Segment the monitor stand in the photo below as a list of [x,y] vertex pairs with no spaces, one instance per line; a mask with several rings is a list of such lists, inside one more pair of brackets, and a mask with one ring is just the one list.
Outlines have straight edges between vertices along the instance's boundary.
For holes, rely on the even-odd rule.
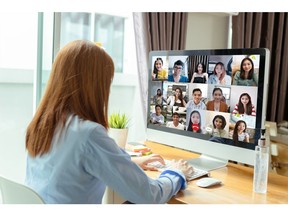
[[207,171],[211,171],[217,169],[222,168],[226,166],[228,162],[228,160],[220,159],[221,158],[212,157],[207,155],[203,155],[203,153],[200,157],[187,160],[190,164],[196,168],[202,169]]

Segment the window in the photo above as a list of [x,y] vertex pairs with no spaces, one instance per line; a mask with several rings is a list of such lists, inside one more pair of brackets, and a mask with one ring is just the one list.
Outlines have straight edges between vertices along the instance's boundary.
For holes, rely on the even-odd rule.
[[109,53],[114,61],[115,67],[115,72],[123,72],[124,50],[124,35],[125,17],[104,14],[94,13],[69,13],[61,13],[60,47],[62,47],[69,42],[74,40],[81,39],[85,39],[93,41],[102,43],[103,48]]

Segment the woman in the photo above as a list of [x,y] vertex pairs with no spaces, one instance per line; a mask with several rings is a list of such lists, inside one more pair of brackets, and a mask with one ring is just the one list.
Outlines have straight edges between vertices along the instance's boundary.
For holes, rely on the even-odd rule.
[[249,142],[249,134],[246,132],[247,126],[246,122],[242,120],[238,120],[240,121],[237,121],[233,131],[233,140],[235,144],[238,144],[238,141]]
[[[70,43],[61,50],[55,60],[45,94],[34,117],[28,127],[26,137],[26,147],[28,151],[26,179],[26,184],[37,192],[46,203],[101,203],[105,188],[109,186],[124,198],[134,203],[165,203],[176,193],[181,189],[185,188],[185,175],[190,172],[192,168],[181,160],[173,164],[172,169],[162,172],[159,178],[155,180],[148,178],[142,169],[130,160],[130,156],[123,150],[118,147],[114,140],[107,135],[108,123],[107,112],[110,86],[114,75],[114,65],[110,56],[102,49],[91,42],[79,40]],[[143,167],[150,161],[160,160],[151,158],[139,163]]]
[[173,106],[184,107],[186,106],[186,103],[183,97],[183,94],[181,88],[176,87],[174,95],[169,96],[167,100],[167,105]]
[[212,121],[213,125],[208,125],[208,127],[206,127],[206,133],[207,133],[215,137],[223,137],[228,138],[228,134],[224,128],[225,128],[226,124],[226,120],[224,116],[220,115],[216,115],[213,119]]
[[235,115],[238,114],[244,114],[249,115],[256,116],[256,112],[255,107],[252,103],[250,95],[247,93],[242,93],[239,98],[238,104],[236,104],[234,109],[232,113]]
[[213,74],[209,76],[208,80],[208,84],[214,84],[227,85],[231,85],[231,76],[227,75],[226,72],[224,64],[222,62],[218,62],[215,66],[213,72]]
[[202,133],[201,124],[201,116],[199,112],[200,111],[195,110],[191,112],[188,126],[187,131],[191,131],[197,133]]
[[224,112],[228,112],[228,105],[224,102],[222,101],[223,97],[223,93],[221,88],[215,87],[217,88],[214,88],[212,93],[213,97],[213,99],[212,101],[208,101],[206,105],[207,106],[207,110],[213,111]]
[[158,57],[158,59],[157,57],[154,63],[154,67],[152,75],[152,79],[154,80],[155,79],[167,79],[167,75],[168,75],[166,70],[163,67],[163,62],[162,58]]
[[202,63],[198,63],[196,67],[196,72],[194,72],[191,80],[191,83],[207,83],[208,79],[208,75],[205,71],[205,65]]
[[258,84],[258,77],[254,72],[254,65],[252,60],[248,57],[245,57],[241,62],[240,69],[241,70],[236,72],[233,79],[233,83],[234,85],[249,86],[257,86]]

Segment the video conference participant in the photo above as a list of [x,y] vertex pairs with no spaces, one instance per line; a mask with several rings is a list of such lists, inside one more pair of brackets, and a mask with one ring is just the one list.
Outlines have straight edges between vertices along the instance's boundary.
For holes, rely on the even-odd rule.
[[206,133],[211,135],[215,137],[223,137],[228,138],[229,136],[226,130],[224,129],[226,125],[226,120],[224,116],[220,115],[216,115],[213,119],[212,121],[212,125],[208,125],[206,128]]
[[249,115],[256,116],[256,111],[254,105],[252,103],[250,95],[247,93],[242,93],[239,98],[238,104],[236,104],[234,109],[232,113],[235,115],[236,114],[244,114]]
[[193,111],[192,111],[190,115],[189,122],[187,129],[187,131],[191,131],[197,133],[202,133],[201,124],[201,116],[199,111],[195,110]]
[[167,73],[166,69],[163,68],[163,62],[162,58],[158,57],[158,59],[157,57],[154,63],[154,67],[152,75],[152,79],[154,80],[155,79],[167,79]]
[[173,121],[169,122],[167,122],[166,126],[170,128],[181,129],[179,130],[184,130],[185,126],[179,122],[180,116],[177,112],[174,112],[172,117]]
[[181,73],[184,67],[184,63],[180,60],[178,60],[174,63],[173,70],[173,74],[169,75],[168,76],[168,81],[173,82],[188,82],[188,78],[185,76],[181,75]]
[[164,116],[161,114],[162,110],[160,105],[156,105],[155,108],[155,113],[151,113],[150,118],[151,123],[156,124],[164,124]]
[[193,89],[192,93],[193,99],[189,101],[186,105],[186,108],[191,108],[191,110],[198,109],[202,110],[206,110],[206,106],[204,102],[202,100],[201,102],[202,96],[202,92],[200,88],[196,88],[194,89]]
[[[26,175],[26,185],[38,193],[46,203],[64,203],[68,204],[79,203],[87,204],[92,203],[100,204],[107,185],[132,203],[165,203],[180,190],[186,188],[186,178],[193,168],[183,161],[172,162],[172,167],[162,172],[157,179],[150,179],[140,167],[155,160],[165,162],[159,158],[149,158],[137,164],[131,161],[131,157],[114,142],[107,134],[108,124],[108,104],[110,87],[114,74],[114,67],[113,60],[103,49],[88,41],[80,40],[70,43],[61,49],[54,62],[45,93],[35,114],[27,129],[26,140],[26,148],[28,152]],[[122,170],[130,170],[128,172]]]
[[226,72],[224,64],[221,62],[217,62],[215,66],[213,72],[213,74],[209,76],[208,80],[208,84],[216,84],[227,85],[231,85],[231,76],[227,75]]
[[235,73],[233,80],[233,85],[250,86],[257,86],[258,84],[258,76],[254,71],[254,63],[248,56],[241,61],[240,70]]
[[156,105],[160,105],[162,106],[165,101],[166,103],[166,100],[163,96],[161,89],[157,89],[157,93],[156,94],[153,98],[153,103]]
[[213,100],[207,102],[206,107],[207,105],[207,110],[222,112],[228,112],[228,105],[224,102],[222,101],[223,97],[223,93],[221,88],[215,87],[217,88],[214,88],[212,93],[213,97]]
[[205,71],[205,65],[203,63],[199,62],[196,66],[196,72],[194,72],[192,77],[191,79],[191,83],[205,83],[203,84],[207,83],[208,79],[208,75]]

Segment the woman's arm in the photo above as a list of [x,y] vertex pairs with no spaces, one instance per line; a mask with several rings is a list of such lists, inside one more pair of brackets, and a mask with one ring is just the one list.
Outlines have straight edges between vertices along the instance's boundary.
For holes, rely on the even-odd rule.
[[204,77],[207,78],[204,80],[206,80],[205,82],[207,85],[208,81],[208,74],[206,73],[204,73]]
[[192,76],[190,84],[191,83],[193,83],[194,82],[195,72],[194,72]]

